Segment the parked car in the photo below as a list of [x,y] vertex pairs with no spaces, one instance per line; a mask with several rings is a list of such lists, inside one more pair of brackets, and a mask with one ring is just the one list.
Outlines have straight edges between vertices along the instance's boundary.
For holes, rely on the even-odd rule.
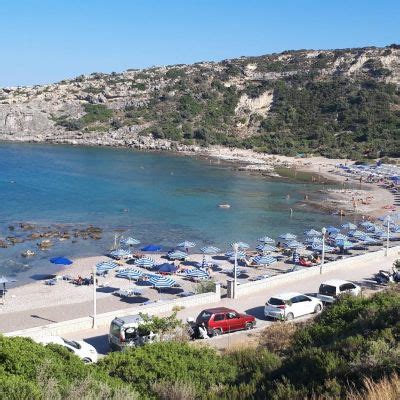
[[138,315],[129,315],[124,317],[118,317],[114,318],[110,325],[110,328],[108,337],[110,348],[111,350],[122,351],[129,347],[139,346],[157,340],[157,335],[151,332],[144,332],[138,327],[143,323],[143,319]]
[[341,295],[345,294],[349,294],[354,296],[358,296],[361,292],[361,287],[351,282],[343,280],[335,279],[324,282],[320,285],[319,290],[317,297],[324,303],[330,304],[337,300]]
[[265,305],[264,312],[265,317],[270,317],[282,320],[292,320],[297,317],[313,313],[319,313],[323,307],[322,301],[317,298],[294,292],[290,292],[277,295],[270,298]]
[[95,348],[89,344],[83,341],[78,341],[70,340],[63,338],[59,336],[50,336],[39,340],[39,343],[46,345],[49,344],[56,344],[64,347],[71,352],[78,356],[83,362],[88,363],[97,362],[98,358],[98,354]]
[[196,322],[198,325],[204,324],[210,336],[216,336],[224,333],[246,329],[252,329],[256,325],[256,321],[254,317],[246,314],[242,314],[232,309],[221,307],[216,308],[204,309],[197,317]]

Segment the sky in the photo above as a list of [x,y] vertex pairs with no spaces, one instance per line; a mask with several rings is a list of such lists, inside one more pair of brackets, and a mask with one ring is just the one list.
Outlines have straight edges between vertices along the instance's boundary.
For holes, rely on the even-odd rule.
[[127,69],[203,61],[215,61],[249,55],[259,55],[294,49],[324,49],[387,45],[400,42],[400,0],[200,0],[0,0],[0,87],[49,83],[93,72],[119,72]]

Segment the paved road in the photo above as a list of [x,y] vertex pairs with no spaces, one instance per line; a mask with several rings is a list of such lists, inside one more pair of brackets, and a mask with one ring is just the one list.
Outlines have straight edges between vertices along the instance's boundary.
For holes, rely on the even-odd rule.
[[[257,326],[260,327],[273,323],[266,320],[263,314],[264,304],[269,297],[283,292],[294,291],[311,294],[316,293],[321,283],[326,280],[336,278],[350,280],[365,286],[367,280],[371,279],[374,273],[381,269],[390,269],[394,260],[398,258],[398,255],[391,257],[382,257],[382,261],[377,265],[376,261],[370,262],[359,262],[355,261],[351,268],[347,266],[341,271],[329,272],[328,266],[322,275],[300,279],[295,283],[286,284],[284,283],[271,289],[266,289],[236,300],[224,298],[217,305],[233,308],[240,312],[244,312],[255,316],[257,320]],[[64,335],[69,338],[78,340],[83,339],[95,346],[100,354],[106,354],[108,350],[107,335],[108,327],[101,327],[103,328],[82,331]],[[205,306],[186,308],[179,312],[178,315],[184,322],[189,317],[196,317]],[[215,341],[216,347],[221,347],[220,340],[229,342],[229,339],[218,338],[210,340],[210,344]],[[234,335],[240,336],[237,334],[231,334],[233,339]],[[241,334],[245,341],[246,336]],[[215,306],[215,304],[209,306]]]

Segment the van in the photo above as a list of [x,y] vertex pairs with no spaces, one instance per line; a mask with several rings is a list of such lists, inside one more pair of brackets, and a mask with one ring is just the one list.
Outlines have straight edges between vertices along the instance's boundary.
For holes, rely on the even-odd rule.
[[156,341],[158,336],[151,332],[140,329],[140,325],[145,321],[138,315],[130,315],[128,316],[114,318],[110,325],[110,328],[108,337],[110,349],[112,351],[123,351],[130,347],[139,346]]

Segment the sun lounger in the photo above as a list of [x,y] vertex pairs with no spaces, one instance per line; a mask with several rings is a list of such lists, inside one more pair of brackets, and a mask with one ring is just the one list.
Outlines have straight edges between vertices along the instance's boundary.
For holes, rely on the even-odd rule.
[[139,290],[135,288],[130,288],[126,289],[121,289],[114,293],[117,295],[123,298],[129,298],[137,296],[142,296],[143,293]]

